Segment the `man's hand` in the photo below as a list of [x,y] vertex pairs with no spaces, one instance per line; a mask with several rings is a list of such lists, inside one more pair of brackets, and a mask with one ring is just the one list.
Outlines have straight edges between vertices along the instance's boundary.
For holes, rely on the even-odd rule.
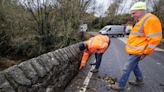
[[81,69],[85,67],[87,65],[85,63],[81,63],[80,66],[79,70],[80,69]]
[[140,60],[142,60],[147,56],[144,54],[140,56]]
[[83,66],[79,66],[81,67],[79,69],[85,68]]

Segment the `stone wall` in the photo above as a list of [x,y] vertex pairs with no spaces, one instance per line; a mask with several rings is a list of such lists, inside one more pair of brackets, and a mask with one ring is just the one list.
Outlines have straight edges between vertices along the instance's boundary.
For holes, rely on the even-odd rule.
[[78,48],[79,44],[80,43],[66,47],[62,49],[59,49],[55,51],[44,54],[35,58],[25,61],[22,63],[18,65],[13,66],[5,70],[0,72],[0,92],[62,92],[66,86],[78,72],[80,60],[82,53],[81,54]]

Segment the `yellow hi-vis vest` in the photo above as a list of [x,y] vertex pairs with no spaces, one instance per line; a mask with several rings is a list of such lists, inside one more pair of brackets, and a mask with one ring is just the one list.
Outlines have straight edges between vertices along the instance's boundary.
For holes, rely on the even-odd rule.
[[144,15],[135,25],[131,30],[128,40],[126,47],[126,52],[129,54],[134,54],[138,55],[145,54],[151,54],[154,50],[154,49],[160,42],[162,38],[162,29],[160,21],[156,16],[150,13],[148,13]]

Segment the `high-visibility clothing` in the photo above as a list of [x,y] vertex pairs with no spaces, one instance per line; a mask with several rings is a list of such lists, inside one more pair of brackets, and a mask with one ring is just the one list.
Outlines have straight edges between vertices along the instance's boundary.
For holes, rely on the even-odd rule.
[[84,51],[81,62],[80,67],[80,68],[85,67],[86,63],[86,61],[87,61],[89,56],[89,52],[85,51]]
[[87,46],[87,48],[88,52],[92,53],[99,52],[97,53],[102,53],[108,48],[109,38],[108,36],[104,35],[98,35],[96,36],[91,38],[86,42]]
[[108,44],[110,40],[108,36],[104,35],[98,35],[96,36],[91,38],[87,41],[86,42],[87,48],[84,52],[82,58],[80,66],[80,68],[84,67],[86,64],[86,60],[87,62],[90,53],[104,53],[107,48],[108,48]]
[[156,16],[150,13],[148,13],[144,15],[134,26],[131,30],[128,40],[126,47],[126,52],[130,54],[135,54],[139,55],[144,54],[151,54],[154,50],[154,49],[160,42],[162,38],[162,29],[160,21]]

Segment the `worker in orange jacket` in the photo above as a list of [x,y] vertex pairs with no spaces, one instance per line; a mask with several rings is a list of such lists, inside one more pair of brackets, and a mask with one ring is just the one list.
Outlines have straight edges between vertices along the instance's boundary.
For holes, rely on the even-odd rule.
[[144,85],[142,73],[139,67],[138,63],[146,56],[152,53],[157,45],[159,44],[162,38],[162,29],[160,20],[154,15],[146,12],[146,3],[144,2],[136,2],[131,8],[130,14],[131,12],[131,17],[136,21],[135,25],[132,27],[128,40],[126,47],[126,51],[129,55],[128,61],[126,63],[125,68],[123,71],[122,77],[120,79],[117,84],[111,85],[112,90],[113,89],[120,90],[125,88],[127,82],[131,72],[133,71],[136,78],[136,80],[129,82],[129,84],[137,86]]
[[102,56],[105,51],[108,47],[110,43],[110,40],[107,32],[103,31],[104,32],[100,32],[100,34],[95,36],[84,42],[79,46],[79,48],[82,52],[84,50],[82,58],[80,65],[80,69],[86,66],[86,63],[90,54],[95,53],[96,63],[90,64],[92,65],[96,65],[95,69],[94,69],[90,72],[97,73],[101,63]]

